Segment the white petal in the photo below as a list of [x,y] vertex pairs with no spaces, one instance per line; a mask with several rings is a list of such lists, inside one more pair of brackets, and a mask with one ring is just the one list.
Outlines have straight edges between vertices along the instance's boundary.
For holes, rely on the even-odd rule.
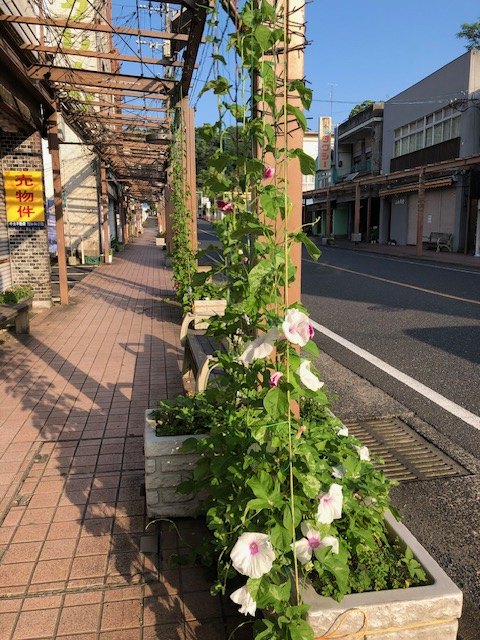
[[[275,559],[275,554],[271,545],[269,535],[252,532],[246,532],[240,536],[233,548],[230,555],[234,568],[240,573],[252,578],[258,578],[269,572]],[[252,554],[252,545],[256,546],[256,552]]]
[[297,369],[297,373],[299,376],[303,385],[310,390],[315,391],[319,390],[324,384],[312,373],[310,369],[311,365],[310,361],[306,360],[302,360],[300,367]]
[[348,437],[349,433],[348,428],[344,426],[342,427],[335,427],[336,430],[338,435]]
[[300,564],[305,564],[311,560],[312,554],[312,550],[310,546],[307,538],[303,538],[295,543],[295,548],[297,559],[302,563]]
[[330,546],[331,548],[331,553],[339,554],[339,543],[337,539],[335,537],[331,536],[326,536],[321,540],[320,547],[325,547]]
[[268,357],[273,350],[275,341],[279,336],[279,331],[277,327],[274,327],[267,332],[261,335],[247,345],[239,360],[247,364],[251,364],[255,360]]
[[297,344],[300,346],[305,346],[310,338],[310,322],[308,316],[296,309],[289,309],[282,324],[282,328],[286,338],[290,343]]
[[342,486],[335,483],[332,483],[328,492],[319,496],[319,504],[317,512],[317,522],[325,524],[330,524],[335,519],[341,518],[343,499]]
[[370,461],[370,454],[368,449],[365,445],[361,447],[354,445],[355,450],[359,453],[360,460],[369,461]]
[[343,465],[340,465],[332,467],[332,476],[337,479],[341,479],[346,476],[345,475],[345,469]]
[[237,604],[241,605],[239,612],[245,615],[249,614],[254,616],[256,611],[256,603],[253,599],[248,590],[246,585],[238,589],[232,593],[230,597],[233,602]]

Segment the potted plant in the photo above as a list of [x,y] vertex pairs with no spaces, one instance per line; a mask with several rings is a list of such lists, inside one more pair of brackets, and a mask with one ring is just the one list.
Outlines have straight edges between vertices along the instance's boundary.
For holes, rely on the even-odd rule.
[[161,247],[165,250],[166,248],[166,244],[165,233],[163,232],[158,232],[156,238],[156,246]]
[[211,391],[193,396],[178,396],[174,401],[159,401],[154,408],[147,410],[144,435],[146,500],[147,514],[151,517],[186,517],[195,515],[199,512],[201,496],[186,495],[180,496],[177,491],[179,484],[190,477],[198,458],[197,454],[182,451],[182,447],[185,440],[192,437],[199,439],[205,437],[211,427],[223,420],[226,408],[218,403],[218,399]]
[[0,294],[0,303],[7,304],[15,304],[26,300],[33,297],[33,286],[30,284],[25,284],[23,285],[17,285],[10,287]]

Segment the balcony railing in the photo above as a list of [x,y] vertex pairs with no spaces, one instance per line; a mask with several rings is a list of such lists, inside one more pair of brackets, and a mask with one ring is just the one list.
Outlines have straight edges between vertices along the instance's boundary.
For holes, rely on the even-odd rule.
[[349,179],[353,179],[359,175],[363,175],[371,172],[371,161],[370,159],[363,163],[355,164],[349,167],[343,167],[339,168],[335,167],[332,168],[332,175],[334,183],[345,181]]

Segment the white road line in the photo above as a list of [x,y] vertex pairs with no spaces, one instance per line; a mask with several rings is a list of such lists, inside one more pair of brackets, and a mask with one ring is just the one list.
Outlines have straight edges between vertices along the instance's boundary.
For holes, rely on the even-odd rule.
[[480,430],[480,417],[472,413],[409,376],[381,360],[369,352],[331,331],[327,328],[310,319],[311,324],[316,330],[345,347],[357,355],[425,397],[453,415],[478,430]]

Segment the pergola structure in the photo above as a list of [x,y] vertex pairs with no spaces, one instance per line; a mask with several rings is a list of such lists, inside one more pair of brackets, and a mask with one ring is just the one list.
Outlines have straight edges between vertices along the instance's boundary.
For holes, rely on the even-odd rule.
[[[10,65],[39,106],[31,125],[48,134],[54,178],[54,197],[59,263],[61,304],[68,302],[63,216],[59,129],[63,119],[85,144],[90,145],[101,161],[101,193],[104,247],[109,247],[108,204],[107,180],[112,180],[121,186],[123,193],[136,203],[157,201],[166,181],[169,161],[168,147],[173,111],[179,109],[186,131],[185,171],[191,200],[186,206],[195,211],[195,192],[194,123],[188,95],[206,20],[209,0],[150,0],[150,26],[141,25],[137,10],[123,25],[112,16],[110,0],[87,0],[83,2],[55,0],[45,4],[42,0],[0,0],[0,62]],[[299,0],[285,0],[285,12],[289,18],[290,44],[283,54],[288,62],[288,78],[303,78],[304,4]],[[293,231],[301,227],[301,177],[299,169],[290,165],[288,178],[290,198],[295,204],[295,214],[289,222]],[[302,147],[302,132],[295,126],[288,134],[294,146]],[[220,0],[234,23],[237,9],[233,0]],[[300,296],[300,281],[298,277],[292,302]],[[196,244],[196,224],[192,220],[192,237]],[[1,50],[2,41],[8,42],[9,54]],[[294,256],[294,261],[300,269],[300,254]],[[280,61],[279,74],[286,66]],[[4,105],[0,98],[0,117]]]
[[[0,1],[0,32],[12,45],[15,57],[7,56],[6,62],[20,68],[25,80],[31,84],[31,90],[41,94],[43,122],[32,123],[45,134],[47,128],[53,169],[60,279],[61,301],[66,303],[68,296],[64,255],[62,200],[62,181],[59,156],[59,128],[63,119],[85,144],[89,145],[101,160],[101,170],[104,240],[107,247],[109,239],[107,202],[107,180],[110,176],[134,202],[157,202],[165,184],[168,161],[165,144],[169,142],[172,109],[189,109],[188,94],[205,23],[208,1],[175,0],[168,3],[152,0],[151,28],[142,28],[139,15],[137,27],[122,26],[113,18],[109,0],[88,0],[88,7],[79,15],[76,3],[72,2],[70,11],[60,1],[47,4],[30,0],[15,0],[11,2]],[[162,51],[159,57],[144,54],[145,49]]]

